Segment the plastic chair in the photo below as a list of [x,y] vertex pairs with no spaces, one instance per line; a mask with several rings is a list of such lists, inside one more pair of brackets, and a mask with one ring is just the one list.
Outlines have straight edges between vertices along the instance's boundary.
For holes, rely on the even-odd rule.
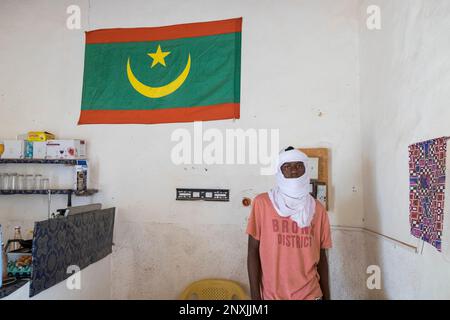
[[194,282],[187,287],[183,292],[180,297],[181,300],[247,300],[248,297],[245,292],[238,283],[230,280],[220,279],[205,279]]

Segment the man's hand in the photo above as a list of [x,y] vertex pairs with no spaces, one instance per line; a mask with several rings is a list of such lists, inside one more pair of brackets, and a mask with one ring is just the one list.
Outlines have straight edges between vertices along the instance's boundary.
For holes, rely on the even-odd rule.
[[325,249],[321,249],[320,252],[320,259],[317,267],[320,278],[320,285],[323,295],[323,300],[329,300],[330,298],[329,281],[329,276],[328,263]]
[[255,239],[249,235],[248,244],[248,255],[247,262],[249,281],[250,285],[251,297],[252,300],[261,300],[260,286],[261,282],[261,268],[259,250],[259,241]]

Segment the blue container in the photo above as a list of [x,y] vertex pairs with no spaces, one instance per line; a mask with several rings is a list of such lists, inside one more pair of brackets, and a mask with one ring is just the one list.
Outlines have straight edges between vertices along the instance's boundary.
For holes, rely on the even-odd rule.
[[24,146],[24,157],[27,159],[32,159],[33,157],[33,142],[31,141],[25,141]]

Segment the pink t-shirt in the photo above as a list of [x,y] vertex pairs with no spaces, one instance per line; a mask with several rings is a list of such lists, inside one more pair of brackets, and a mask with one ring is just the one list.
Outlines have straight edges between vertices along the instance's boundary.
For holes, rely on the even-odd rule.
[[327,212],[321,203],[316,200],[316,210],[310,227],[299,228],[297,224],[289,218],[281,217],[275,210],[267,193],[262,193],[254,199],[251,213],[248,220],[247,233],[260,242],[259,248],[262,273],[261,297],[266,300],[273,299],[288,300],[315,299],[322,296],[317,268],[320,256],[320,249],[326,249],[332,247],[330,228]]

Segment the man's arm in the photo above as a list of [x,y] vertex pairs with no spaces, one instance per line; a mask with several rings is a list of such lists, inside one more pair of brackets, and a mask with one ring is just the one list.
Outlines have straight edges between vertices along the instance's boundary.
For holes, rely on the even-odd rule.
[[251,236],[249,234],[248,245],[248,255],[247,262],[249,281],[250,285],[251,297],[252,300],[261,300],[260,288],[261,276],[261,268],[259,250],[259,246],[260,242]]
[[329,281],[329,276],[328,263],[325,249],[321,249],[320,252],[320,259],[318,265],[318,271],[320,278],[320,285],[323,295],[323,299],[325,300],[329,300],[330,298]]

